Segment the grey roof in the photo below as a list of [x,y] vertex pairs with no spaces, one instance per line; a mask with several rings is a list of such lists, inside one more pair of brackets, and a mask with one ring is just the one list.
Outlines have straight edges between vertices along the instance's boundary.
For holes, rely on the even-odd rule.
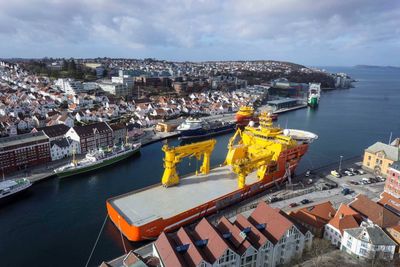
[[378,226],[373,226],[361,227],[348,229],[343,230],[356,239],[362,240],[361,235],[365,232],[368,234],[369,238],[369,243],[376,245],[396,246],[396,243]]
[[394,146],[390,145],[380,142],[376,142],[376,143],[367,148],[366,151],[373,153],[376,153],[383,150],[387,157],[388,158],[394,161],[400,160],[399,159],[399,148]]
[[62,136],[66,134],[68,132],[69,128],[69,127],[64,124],[55,124],[55,125],[43,127],[36,128],[37,131],[44,131],[46,135],[50,137],[50,138],[55,137]]
[[0,138],[0,150],[10,146],[21,145],[28,143],[41,141],[46,140],[44,141],[48,140],[48,136],[42,131],[38,131],[40,132],[23,134],[10,137],[6,137]]
[[50,146],[56,145],[61,148],[68,147],[69,147],[70,143],[70,138],[61,138],[63,139],[54,140],[50,142]]
[[398,171],[400,171],[400,161],[394,161],[396,162],[392,163],[390,167]]

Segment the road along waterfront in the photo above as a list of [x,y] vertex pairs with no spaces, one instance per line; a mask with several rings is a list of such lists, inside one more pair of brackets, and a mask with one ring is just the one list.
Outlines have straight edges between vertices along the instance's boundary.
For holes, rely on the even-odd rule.
[[[160,182],[163,169],[163,154],[161,150],[163,142],[157,142],[144,147],[139,155],[107,168],[86,175],[62,179],[48,179],[36,184],[20,197],[0,204],[0,256],[2,260],[1,266],[22,266],[28,264],[38,266],[75,266],[84,266],[106,215],[105,202],[107,198]],[[400,136],[400,127],[396,113],[400,108],[400,72],[396,70],[378,70],[347,68],[328,69],[330,71],[347,73],[359,81],[353,89],[323,92],[319,108],[315,110],[301,109],[280,115],[277,123],[283,127],[303,129],[318,134],[319,139],[312,144],[309,151],[302,160],[298,172],[325,165],[338,160],[340,156],[347,158],[362,154],[364,149],[378,140],[387,142],[392,131],[394,136]],[[124,253],[124,249],[119,232],[109,220],[107,222],[89,266],[97,266],[101,261],[114,258]],[[223,162],[227,150],[226,146],[231,134],[217,137],[217,144],[212,156],[212,166]],[[178,168],[181,174],[192,172],[201,165],[192,159],[183,161]],[[128,250],[140,245],[124,241]],[[180,141],[176,138],[167,142],[172,145],[178,145]]]

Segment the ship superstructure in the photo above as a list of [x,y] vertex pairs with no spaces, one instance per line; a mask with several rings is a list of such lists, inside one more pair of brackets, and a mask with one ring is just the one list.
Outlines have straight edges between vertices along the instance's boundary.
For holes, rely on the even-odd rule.
[[[136,241],[155,238],[163,231],[171,231],[244,200],[288,179],[297,166],[302,156],[306,153],[309,143],[318,137],[314,134],[298,130],[285,130],[273,126],[271,118],[268,113],[262,113],[260,117],[260,126],[249,125],[242,130],[238,129],[229,142],[225,164],[220,167],[210,169],[209,164],[212,151],[216,140],[209,140],[176,147],[163,146],[165,156],[164,163],[165,171],[162,179],[162,183],[132,192],[107,200],[107,208],[109,216],[114,223],[129,240]],[[180,178],[175,170],[176,166],[185,157],[194,157],[204,160],[199,173]]]
[[321,83],[309,83],[308,102],[307,101],[309,107],[315,108],[319,105],[321,89],[320,88]]
[[202,119],[194,118],[189,117],[183,123],[178,126],[177,129],[180,133],[182,139],[197,138],[201,138],[214,136],[220,134],[226,133],[234,130],[235,126],[234,122],[222,121],[224,120],[206,121]]

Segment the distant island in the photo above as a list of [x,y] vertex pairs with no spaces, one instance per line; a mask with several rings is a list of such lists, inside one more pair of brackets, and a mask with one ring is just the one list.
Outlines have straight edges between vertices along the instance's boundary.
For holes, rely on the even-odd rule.
[[400,69],[400,67],[396,66],[386,66],[370,65],[357,65],[354,67],[359,68],[385,68],[396,69]]

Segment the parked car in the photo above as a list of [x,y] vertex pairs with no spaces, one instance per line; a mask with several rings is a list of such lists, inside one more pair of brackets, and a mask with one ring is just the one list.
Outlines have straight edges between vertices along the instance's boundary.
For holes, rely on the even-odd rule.
[[359,182],[353,181],[354,180],[350,181],[350,184],[355,185],[359,185]]
[[281,198],[274,196],[269,196],[268,199],[270,203],[276,202],[282,200]]
[[385,182],[386,180],[387,179],[383,177],[379,177],[381,178],[378,178],[380,182]]
[[365,178],[363,178],[360,180],[364,183],[362,184],[370,184],[371,183],[369,179],[364,177]]
[[348,188],[342,188],[344,189],[340,192],[344,195],[347,195],[353,193],[354,191]]
[[299,205],[296,203],[291,203],[290,202],[289,207],[294,208],[292,207],[296,207]]
[[342,177],[342,175],[335,170],[332,170],[330,174],[335,177],[338,178]]
[[361,174],[365,174],[365,173],[362,169],[359,169],[357,170],[358,174],[363,175]]
[[305,174],[305,177],[309,177],[311,175],[311,171],[309,170],[307,170]]
[[354,176],[354,174],[350,171],[346,170],[345,173],[347,176]]
[[312,179],[308,179],[306,182],[307,185],[309,185],[313,183],[313,180]]
[[307,199],[304,199],[302,200],[301,201],[302,204],[307,204],[311,202],[311,201]]
[[372,183],[376,183],[380,181],[378,178],[371,177],[370,179],[369,177],[369,181]]

